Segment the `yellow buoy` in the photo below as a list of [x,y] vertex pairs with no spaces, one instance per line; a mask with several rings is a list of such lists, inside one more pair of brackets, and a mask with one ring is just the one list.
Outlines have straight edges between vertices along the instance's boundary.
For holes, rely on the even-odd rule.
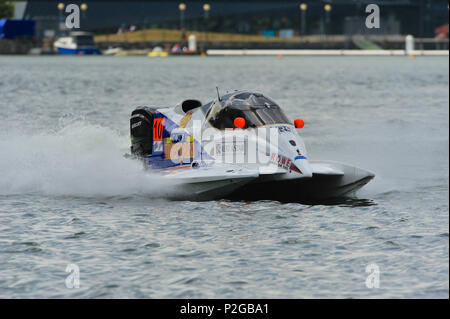
[[159,51],[152,51],[148,53],[148,56],[151,57],[167,57],[169,55],[168,52],[163,51],[157,52]]

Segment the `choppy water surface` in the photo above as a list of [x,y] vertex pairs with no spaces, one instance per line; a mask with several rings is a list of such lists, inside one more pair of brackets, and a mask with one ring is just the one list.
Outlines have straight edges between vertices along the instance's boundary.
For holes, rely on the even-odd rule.
[[[217,58],[183,57],[160,59],[141,57],[4,57],[0,59],[0,297],[64,297],[172,297],[241,298],[250,297],[281,298],[328,297],[334,298],[389,297],[449,297],[449,58],[361,57]],[[331,205],[312,206],[264,201],[250,203],[223,201],[199,202],[169,202],[158,198],[158,193],[171,187],[159,180],[142,174],[141,168],[122,158],[129,145],[128,121],[131,110],[138,105],[172,105],[185,98],[197,98],[205,102],[214,97],[216,84],[222,89],[251,89],[263,92],[280,103],[291,118],[302,117],[307,124],[302,131],[311,158],[343,161],[373,171],[377,176],[355,199]],[[76,264],[80,271],[80,288],[69,289],[65,285],[67,264]],[[380,288],[366,288],[366,266],[375,263],[380,269]]]

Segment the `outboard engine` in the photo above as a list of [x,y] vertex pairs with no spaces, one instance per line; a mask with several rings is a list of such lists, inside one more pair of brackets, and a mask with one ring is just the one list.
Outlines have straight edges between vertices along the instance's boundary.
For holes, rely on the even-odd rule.
[[142,106],[137,108],[131,113],[130,124],[131,150],[131,154],[141,157],[152,154],[153,142],[153,124],[155,109],[146,106]]

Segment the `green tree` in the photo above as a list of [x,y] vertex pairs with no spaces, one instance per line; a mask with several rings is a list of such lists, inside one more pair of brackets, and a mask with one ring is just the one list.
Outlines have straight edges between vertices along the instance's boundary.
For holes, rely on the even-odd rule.
[[4,0],[0,0],[0,19],[5,18],[13,18],[14,14],[14,5],[12,2]]

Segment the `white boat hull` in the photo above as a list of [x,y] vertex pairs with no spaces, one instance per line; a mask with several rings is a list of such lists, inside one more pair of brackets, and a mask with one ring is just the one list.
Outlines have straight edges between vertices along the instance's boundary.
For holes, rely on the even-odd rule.
[[176,200],[213,200],[223,198],[238,200],[275,200],[291,202],[303,202],[308,203],[350,196],[374,178],[374,174],[362,169],[337,162],[325,161],[310,161],[313,170],[312,177],[293,179],[285,173],[269,174],[261,174],[254,170],[244,169],[232,169],[228,167],[187,169],[164,176],[176,184],[166,198]]

